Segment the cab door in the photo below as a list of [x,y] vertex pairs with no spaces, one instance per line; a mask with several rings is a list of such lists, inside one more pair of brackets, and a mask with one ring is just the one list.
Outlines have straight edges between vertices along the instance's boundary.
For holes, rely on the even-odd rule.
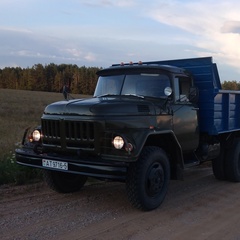
[[192,80],[188,77],[184,77],[175,77],[174,82],[174,95],[173,114],[173,129],[176,136],[182,148],[183,152],[191,152],[197,148],[199,143],[198,119],[198,108],[195,103],[190,102],[189,97],[190,89],[192,85]]

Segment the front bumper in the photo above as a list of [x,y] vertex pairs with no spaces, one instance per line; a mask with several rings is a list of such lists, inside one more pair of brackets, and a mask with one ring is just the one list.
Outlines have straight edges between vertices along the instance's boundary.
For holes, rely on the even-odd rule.
[[63,162],[68,162],[68,168],[67,172],[76,174],[86,175],[87,176],[108,179],[121,180],[125,180],[127,171],[128,163],[122,162],[115,162],[103,159],[99,157],[93,158],[87,158],[81,159],[70,156],[61,156],[57,155],[53,156],[46,154],[37,154],[32,150],[22,148],[22,149],[15,149],[17,163],[26,166],[44,169],[48,170],[61,171],[66,172],[66,170],[57,169],[49,167],[44,167],[42,163],[42,159]]

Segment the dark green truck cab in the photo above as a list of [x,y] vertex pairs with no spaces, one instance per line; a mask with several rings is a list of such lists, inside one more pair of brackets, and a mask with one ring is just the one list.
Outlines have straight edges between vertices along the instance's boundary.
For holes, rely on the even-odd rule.
[[[224,140],[234,133],[238,136],[238,131],[235,126],[222,132],[217,129],[215,121],[211,115],[212,108],[208,109],[210,103],[201,100],[206,94],[212,103],[218,94],[216,85],[217,79],[212,67],[211,58],[200,58],[198,59],[174,60],[169,61],[114,65],[97,73],[99,77],[93,98],[71,100],[58,102],[48,105],[45,109],[41,119],[41,125],[31,131],[29,138],[24,135],[22,148],[16,149],[16,159],[19,164],[43,169],[45,178],[50,187],[59,192],[72,192],[80,189],[89,177],[94,177],[100,179],[109,179],[126,182],[127,194],[131,203],[136,207],[143,210],[151,210],[159,206],[166,195],[170,179],[182,179],[184,167],[195,165],[207,160],[214,160],[214,175],[221,180],[227,176],[226,171],[222,168],[226,161],[222,159],[220,144],[225,144]],[[212,84],[211,93],[209,96],[207,85],[210,80]],[[201,112],[201,108],[206,110]]]

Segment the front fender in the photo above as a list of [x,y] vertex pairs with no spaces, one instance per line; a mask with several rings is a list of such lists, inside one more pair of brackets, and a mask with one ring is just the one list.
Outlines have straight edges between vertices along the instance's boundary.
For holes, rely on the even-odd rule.
[[165,130],[163,131],[159,131],[149,132],[142,144],[140,150],[139,154],[140,154],[144,146],[157,146],[161,148],[166,152],[168,157],[169,157],[170,162],[172,170],[173,169],[172,173],[174,173],[171,178],[178,179],[183,179],[183,175],[184,163],[183,154],[181,146],[173,131],[169,130]]

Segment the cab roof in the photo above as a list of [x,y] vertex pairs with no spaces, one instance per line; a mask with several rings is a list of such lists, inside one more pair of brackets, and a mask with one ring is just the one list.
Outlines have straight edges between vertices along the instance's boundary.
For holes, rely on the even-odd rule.
[[97,72],[97,75],[101,76],[115,74],[123,74],[139,72],[143,71],[146,72],[156,73],[162,71],[180,74],[188,74],[186,70],[185,69],[174,66],[169,65],[165,65],[146,63],[130,63],[126,64],[120,63],[122,64],[114,64],[108,68],[103,69]]

